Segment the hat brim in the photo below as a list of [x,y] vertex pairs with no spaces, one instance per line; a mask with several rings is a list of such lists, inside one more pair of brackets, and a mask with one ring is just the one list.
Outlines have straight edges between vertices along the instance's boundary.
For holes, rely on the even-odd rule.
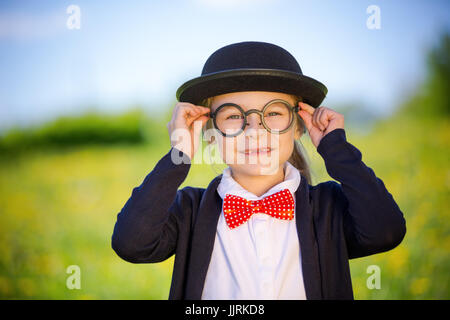
[[303,101],[316,108],[322,103],[328,91],[325,85],[318,81],[310,77],[287,71],[275,69],[240,69],[236,70],[230,70],[207,74],[190,80],[181,85],[176,92],[176,98],[181,102],[188,102],[197,105],[204,99],[209,97],[232,92],[253,91],[270,91],[279,92],[301,96]]

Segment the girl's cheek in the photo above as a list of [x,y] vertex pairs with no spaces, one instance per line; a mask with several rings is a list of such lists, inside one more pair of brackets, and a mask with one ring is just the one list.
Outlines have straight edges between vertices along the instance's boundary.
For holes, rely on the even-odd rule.
[[237,151],[237,147],[236,138],[231,138],[223,137],[219,139],[219,147],[223,161],[227,164],[232,164],[236,163]]
[[279,155],[279,161],[282,162],[287,161],[290,157],[293,151],[295,142],[294,135],[293,133],[287,132],[282,138],[281,136],[279,140],[279,144],[278,148],[279,152],[278,157]]

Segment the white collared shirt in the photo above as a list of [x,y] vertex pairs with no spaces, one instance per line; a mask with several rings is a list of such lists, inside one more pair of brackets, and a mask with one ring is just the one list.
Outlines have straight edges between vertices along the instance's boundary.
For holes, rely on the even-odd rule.
[[[213,251],[205,280],[201,299],[297,299],[302,300],[306,299],[301,264],[301,255],[296,224],[296,212],[293,220],[281,220],[262,213],[256,213],[245,223],[231,230],[226,223],[222,209],[218,222]],[[225,169],[220,183],[217,190],[222,199],[228,194],[239,196],[251,200],[258,200],[287,188],[295,198],[295,193],[300,184],[301,177],[299,171],[288,162],[285,163],[285,180],[272,188],[263,195],[259,197],[246,190],[232,178],[230,168]]]

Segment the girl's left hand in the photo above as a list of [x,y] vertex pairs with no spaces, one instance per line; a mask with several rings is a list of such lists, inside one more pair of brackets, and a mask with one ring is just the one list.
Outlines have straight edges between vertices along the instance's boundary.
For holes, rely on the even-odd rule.
[[315,108],[303,102],[299,102],[300,109],[298,113],[304,121],[307,128],[312,141],[315,147],[317,148],[322,138],[327,134],[335,129],[340,128],[344,129],[344,116],[341,114],[329,108],[322,106]]

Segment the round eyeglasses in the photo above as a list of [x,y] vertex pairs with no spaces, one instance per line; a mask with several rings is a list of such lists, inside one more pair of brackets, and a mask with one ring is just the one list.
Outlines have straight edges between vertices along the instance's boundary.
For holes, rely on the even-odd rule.
[[247,118],[251,113],[256,113],[260,116],[261,122],[265,129],[271,133],[281,134],[289,130],[292,126],[296,115],[298,111],[298,101],[294,107],[287,101],[280,99],[275,99],[268,102],[261,110],[255,109],[251,109],[245,112],[242,107],[234,103],[225,103],[219,106],[211,115],[215,127],[223,136],[230,137],[236,136],[243,132],[246,126],[248,125]]

